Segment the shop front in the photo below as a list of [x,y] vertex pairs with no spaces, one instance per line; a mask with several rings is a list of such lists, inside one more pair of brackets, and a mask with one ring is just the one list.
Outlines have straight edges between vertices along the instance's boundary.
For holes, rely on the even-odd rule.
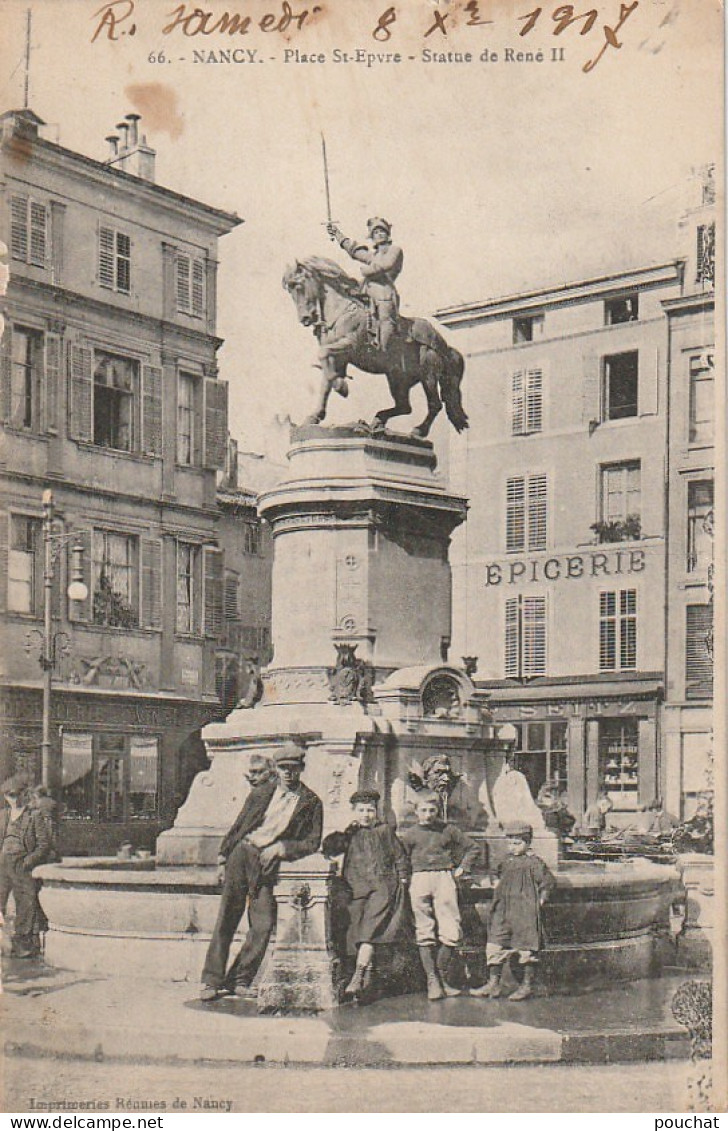
[[524,686],[504,681],[483,683],[491,697],[489,702],[496,724],[510,723],[516,728],[516,767],[526,776],[534,798],[545,781],[553,784],[565,795],[571,812],[580,818],[602,788],[612,799],[615,824],[627,824],[639,805],[650,801],[659,793],[659,708],[662,692],[661,673],[649,673],[643,676],[632,673],[628,679],[593,677],[569,680],[537,679]]

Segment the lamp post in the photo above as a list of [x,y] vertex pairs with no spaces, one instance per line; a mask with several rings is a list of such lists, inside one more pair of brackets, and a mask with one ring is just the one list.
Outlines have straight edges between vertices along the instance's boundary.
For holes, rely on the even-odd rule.
[[48,489],[43,492],[43,520],[42,524],[43,540],[43,626],[39,659],[43,677],[41,762],[42,766],[42,784],[47,787],[52,786],[51,757],[51,712],[52,680],[58,654],[58,641],[65,639],[67,651],[67,634],[63,632],[53,632],[53,612],[52,603],[56,561],[61,544],[75,538],[72,548],[71,580],[66,592],[71,600],[86,600],[89,591],[83,580],[83,546],[79,541],[79,533],[60,534],[53,531],[54,503],[52,491]]

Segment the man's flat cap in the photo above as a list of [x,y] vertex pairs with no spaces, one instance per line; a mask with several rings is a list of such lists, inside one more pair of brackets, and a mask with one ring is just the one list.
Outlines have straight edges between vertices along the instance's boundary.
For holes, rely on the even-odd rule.
[[291,741],[289,741],[273,753],[271,760],[276,766],[286,764],[295,764],[301,766],[305,763],[305,752],[302,747]]
[[503,831],[506,836],[520,837],[521,836],[532,836],[533,832],[532,826],[526,822],[520,821],[509,821],[503,823]]
[[378,804],[381,799],[381,795],[375,790],[371,790],[363,789],[355,792],[350,798],[350,805],[363,804]]

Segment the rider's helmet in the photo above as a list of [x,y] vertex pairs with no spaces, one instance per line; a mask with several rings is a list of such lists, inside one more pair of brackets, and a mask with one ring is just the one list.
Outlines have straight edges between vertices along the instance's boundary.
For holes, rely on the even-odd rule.
[[376,230],[378,229],[385,230],[388,240],[391,236],[392,225],[387,220],[380,217],[372,217],[367,222],[367,227],[370,238]]

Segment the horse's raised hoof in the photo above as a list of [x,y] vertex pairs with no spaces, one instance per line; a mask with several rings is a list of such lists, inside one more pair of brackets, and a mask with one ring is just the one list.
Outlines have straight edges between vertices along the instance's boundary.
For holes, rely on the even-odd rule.
[[380,436],[385,434],[386,430],[386,425],[376,416],[368,427],[373,436]]
[[321,423],[323,416],[316,414],[312,414],[304,419],[302,427],[308,427],[315,426]]

